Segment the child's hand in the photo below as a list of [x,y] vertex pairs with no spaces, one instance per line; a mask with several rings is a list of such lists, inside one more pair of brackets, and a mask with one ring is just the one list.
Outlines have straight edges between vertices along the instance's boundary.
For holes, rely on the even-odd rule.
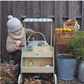
[[19,46],[21,43],[22,42],[18,40],[16,43],[16,47],[20,47]]
[[35,35],[37,33],[35,32],[32,34]]

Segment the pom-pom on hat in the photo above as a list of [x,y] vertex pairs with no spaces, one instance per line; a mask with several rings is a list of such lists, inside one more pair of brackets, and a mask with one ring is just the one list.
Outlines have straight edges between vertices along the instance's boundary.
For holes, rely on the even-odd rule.
[[18,30],[23,27],[23,26],[20,21],[20,20],[15,17],[14,17],[11,15],[9,15],[8,18],[9,20],[7,22],[8,31],[10,32],[14,32]]

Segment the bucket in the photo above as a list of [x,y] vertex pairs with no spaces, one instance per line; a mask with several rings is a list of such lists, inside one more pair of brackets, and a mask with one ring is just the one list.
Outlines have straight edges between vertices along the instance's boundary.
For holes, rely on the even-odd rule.
[[77,61],[76,57],[72,55],[68,54],[57,54],[56,56],[57,66],[58,76],[60,79],[67,80],[73,80],[74,79],[74,75]]
[[84,82],[84,61],[82,60],[79,65],[78,72],[78,79],[82,82]]

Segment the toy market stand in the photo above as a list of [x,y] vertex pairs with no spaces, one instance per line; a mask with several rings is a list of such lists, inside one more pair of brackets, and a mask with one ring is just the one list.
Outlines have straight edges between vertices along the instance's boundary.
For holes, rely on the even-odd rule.
[[[51,47],[50,45],[44,46],[33,46],[32,45],[33,49],[32,51],[27,51],[26,46],[26,31],[25,34],[25,48],[24,46],[22,50],[21,63],[21,74],[19,76],[18,80],[18,84],[21,84],[25,77],[24,74],[27,73],[52,73],[53,75],[54,76],[50,78],[53,80],[54,84],[57,84],[57,78],[55,72],[55,66],[54,51],[54,47],[52,47],[52,24],[53,20],[50,18],[25,18],[23,21],[25,25],[27,21],[28,22],[50,22],[51,24]],[[30,67],[29,66],[30,59],[33,63],[33,65],[34,66]],[[44,42],[46,42],[46,40],[43,34],[42,33],[38,33],[41,34],[44,38]],[[53,66],[49,67],[45,67],[46,65],[50,65],[49,64]],[[30,42],[29,39],[28,37],[28,42]],[[30,37],[32,34],[29,36]],[[34,67],[37,66],[39,67]],[[35,40],[34,42],[36,42]],[[43,66],[40,66],[41,65]]]

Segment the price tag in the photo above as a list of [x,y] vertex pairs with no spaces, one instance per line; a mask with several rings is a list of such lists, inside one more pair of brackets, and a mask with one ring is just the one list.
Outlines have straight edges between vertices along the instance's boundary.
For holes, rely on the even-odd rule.
[[40,57],[40,53],[38,52],[37,52],[33,55],[36,57]]

